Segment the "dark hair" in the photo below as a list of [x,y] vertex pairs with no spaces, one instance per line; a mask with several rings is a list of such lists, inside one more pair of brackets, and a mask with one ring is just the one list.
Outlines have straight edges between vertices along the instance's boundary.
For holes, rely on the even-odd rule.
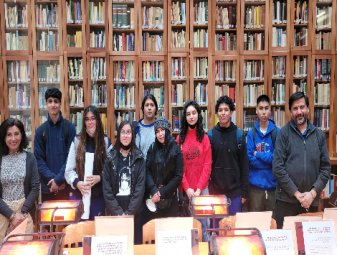
[[235,106],[233,101],[229,96],[225,95],[226,96],[221,96],[217,101],[215,107],[215,111],[217,114],[220,104],[226,103],[229,107],[231,112],[235,111]]
[[133,127],[131,122],[123,120],[120,124],[118,128],[117,135],[114,147],[118,152],[122,146],[121,145],[121,138],[120,140],[121,132],[122,128],[127,125],[130,125],[132,133],[131,146],[131,151],[135,149],[136,148],[135,141],[135,136],[134,127]]
[[306,99],[305,100],[305,103],[308,108],[309,106],[309,101],[308,96],[303,92],[299,91],[294,93],[290,96],[289,101],[289,110],[291,110],[291,108],[294,102],[302,98]]
[[28,139],[26,135],[23,123],[18,119],[13,118],[9,118],[5,120],[1,123],[0,130],[0,154],[1,156],[8,155],[9,153],[9,149],[5,141],[8,129],[14,126],[16,126],[19,130],[21,134],[21,139],[22,137],[19,147],[19,151],[21,152],[28,147]]
[[256,102],[257,106],[260,102],[268,102],[266,103],[270,104],[270,99],[267,95],[263,94],[261,95],[257,98],[257,104]]
[[47,101],[49,97],[56,98],[60,100],[61,102],[62,98],[62,92],[57,88],[50,88],[46,90],[45,95],[45,100]]
[[152,100],[155,105],[156,109],[155,115],[157,115],[158,110],[158,106],[156,98],[155,99],[154,95],[150,94],[146,94],[148,95],[145,95],[142,101],[141,108],[144,115],[144,109],[145,103],[148,99]]
[[76,169],[80,180],[83,180],[84,176],[85,152],[86,154],[86,142],[88,135],[86,131],[85,119],[86,115],[90,112],[95,116],[96,122],[95,143],[94,165],[94,169],[100,174],[103,170],[104,162],[106,158],[106,148],[104,139],[105,137],[102,123],[99,111],[97,107],[90,105],[84,109],[82,121],[82,128],[81,132],[79,136],[80,141],[76,153]]
[[186,117],[187,108],[190,106],[193,106],[196,110],[198,114],[198,120],[196,124],[196,128],[197,140],[201,143],[205,132],[203,128],[203,118],[201,114],[201,109],[199,105],[196,101],[192,100],[185,102],[183,109],[183,114],[181,120],[181,129],[179,139],[180,146],[181,145],[184,143],[188,129],[188,125]]

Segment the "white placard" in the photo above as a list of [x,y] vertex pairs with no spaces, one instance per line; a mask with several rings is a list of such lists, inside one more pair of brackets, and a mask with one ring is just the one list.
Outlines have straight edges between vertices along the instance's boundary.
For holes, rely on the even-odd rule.
[[190,229],[188,230],[168,230],[158,231],[156,235],[156,255],[192,255],[191,236],[191,231]]
[[292,231],[290,230],[266,230],[261,232],[265,245],[267,254],[270,255],[291,255],[295,254],[295,252],[293,244],[293,240]]
[[337,250],[335,236],[335,227],[333,221],[319,221],[315,222],[302,222],[305,251],[305,255],[328,255],[337,254]]
[[[84,169],[85,167],[84,179],[84,183],[86,183],[86,177],[89,176],[93,175],[93,167],[94,157],[94,153],[85,153],[85,164]],[[90,191],[82,196],[83,206],[84,211],[81,218],[84,219],[89,219],[90,211],[91,189]]]
[[91,246],[91,255],[128,255],[128,239],[126,235],[124,236],[108,236],[92,237]]

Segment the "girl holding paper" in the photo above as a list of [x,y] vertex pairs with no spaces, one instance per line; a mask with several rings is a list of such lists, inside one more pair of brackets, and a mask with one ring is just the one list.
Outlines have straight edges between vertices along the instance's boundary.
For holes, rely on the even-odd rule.
[[136,244],[141,243],[141,228],[140,213],[142,210],[142,204],[145,188],[145,161],[142,153],[135,144],[135,134],[131,123],[126,121],[122,121],[118,129],[116,141],[114,148],[109,154],[104,167],[103,176],[103,192],[107,213],[110,215],[134,215],[135,228],[134,233],[135,235],[134,240]]
[[74,192],[76,198],[82,198],[84,208],[84,212],[81,218],[83,220],[94,220],[95,215],[96,216],[105,214],[105,208],[103,196],[102,184],[101,180],[104,163],[108,153],[112,148],[111,142],[109,138],[105,136],[99,111],[95,106],[89,106],[84,109],[82,130],[80,134],[76,136],[70,147],[65,170],[65,178],[67,182],[71,187],[79,192]]

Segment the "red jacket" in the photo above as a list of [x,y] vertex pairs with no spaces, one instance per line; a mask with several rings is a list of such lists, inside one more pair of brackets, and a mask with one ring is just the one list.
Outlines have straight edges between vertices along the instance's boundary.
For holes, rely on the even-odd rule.
[[[197,139],[196,133],[196,129],[188,130],[184,143],[180,146],[183,154],[184,170],[182,182],[182,186],[185,192],[188,188],[192,188],[195,192],[198,187],[201,191],[208,187],[209,180],[211,171],[212,159],[212,155],[210,142],[208,136],[205,134],[201,143]],[[175,139],[179,145],[180,136]]]

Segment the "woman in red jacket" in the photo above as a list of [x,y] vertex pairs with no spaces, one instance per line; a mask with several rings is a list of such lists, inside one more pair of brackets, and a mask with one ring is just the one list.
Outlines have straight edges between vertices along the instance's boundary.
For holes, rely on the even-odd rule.
[[[183,115],[181,121],[181,131],[176,140],[180,146],[183,154],[184,166],[184,171],[181,185],[185,195],[190,199],[194,196],[204,195],[208,194],[208,185],[211,171],[212,157],[210,142],[208,137],[203,129],[203,120],[200,107],[195,101],[189,101],[185,103],[183,110]],[[199,221],[201,221],[203,229],[203,241],[208,241],[207,229],[209,224],[205,218]]]

